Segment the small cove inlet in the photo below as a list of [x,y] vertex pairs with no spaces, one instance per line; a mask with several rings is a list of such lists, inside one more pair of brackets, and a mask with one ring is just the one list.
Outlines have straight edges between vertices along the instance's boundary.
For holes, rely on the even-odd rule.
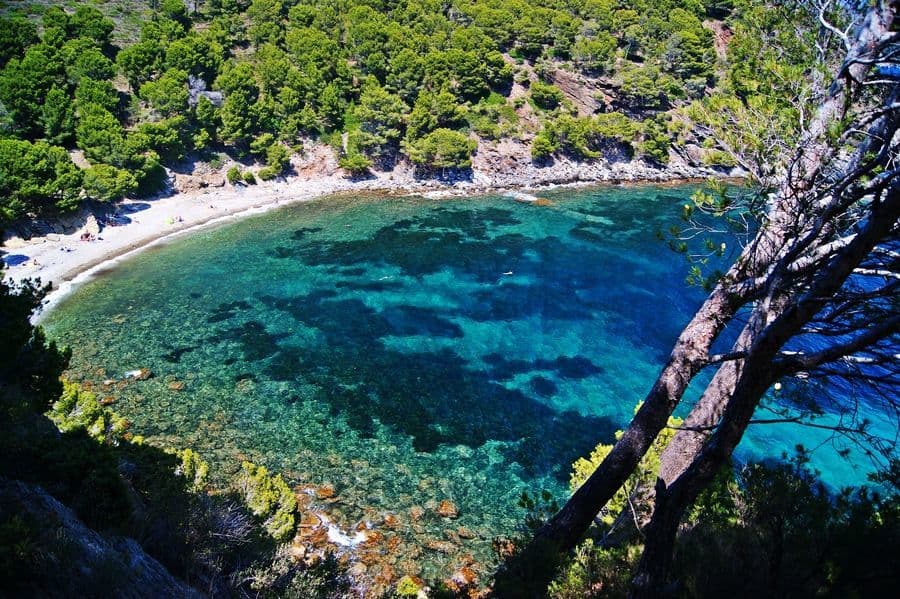
[[[309,526],[353,554],[361,572],[379,582],[407,574],[445,578],[464,566],[485,577],[495,563],[494,538],[513,535],[522,522],[519,495],[544,489],[564,499],[571,463],[626,423],[703,294],[685,285],[686,263],[654,236],[669,226],[694,187],[647,187],[552,190],[526,202],[506,196],[443,199],[358,197],[324,198],[195,232],[124,261],[63,298],[42,321],[52,337],[73,349],[70,377],[94,383],[133,376],[115,392],[114,406],[150,444],[192,448],[210,463],[221,484],[248,459],[281,474],[307,497],[313,520]],[[818,431],[777,425],[750,434],[742,455],[775,456],[801,442],[813,448],[820,442]],[[861,482],[866,473],[822,450],[813,462],[833,484]]]

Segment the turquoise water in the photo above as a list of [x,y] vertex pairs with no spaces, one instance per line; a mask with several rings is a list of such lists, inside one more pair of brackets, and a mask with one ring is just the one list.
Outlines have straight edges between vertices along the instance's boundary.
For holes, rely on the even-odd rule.
[[[444,200],[362,197],[321,199],[207,230],[146,251],[82,286],[49,314],[45,323],[51,335],[74,349],[72,372],[92,381],[122,377],[126,371],[149,367],[156,376],[117,390],[114,408],[134,423],[133,430],[162,446],[192,447],[213,464],[223,479],[246,459],[264,464],[299,485],[333,485],[336,495],[319,506],[347,530],[360,521],[382,522],[386,513],[397,514],[400,525],[384,534],[400,538],[389,549],[395,574],[445,575],[472,557],[485,574],[494,556],[490,539],[516,531],[523,515],[515,503],[522,490],[548,489],[564,499],[570,463],[626,423],[656,375],[678,333],[703,298],[699,291],[685,286],[686,263],[653,236],[673,222],[692,188],[607,188],[546,193],[551,205],[527,204],[496,196]],[[815,446],[817,431],[774,425],[751,433],[742,454],[776,455],[799,441]],[[835,482],[853,482],[863,475],[844,461],[825,456],[815,463]],[[457,505],[459,518],[451,520],[434,515],[435,506],[445,499]],[[460,539],[460,526],[476,534],[476,539]],[[185,383],[182,391],[169,389],[174,381]]]

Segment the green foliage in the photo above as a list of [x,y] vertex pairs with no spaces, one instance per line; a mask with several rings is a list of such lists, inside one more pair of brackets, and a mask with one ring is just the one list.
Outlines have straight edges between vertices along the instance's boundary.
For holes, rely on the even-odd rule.
[[21,58],[26,48],[38,41],[36,25],[21,17],[15,16],[11,18],[0,17],[0,67],[4,66],[11,58]]
[[260,169],[257,174],[258,178],[263,181],[267,181],[272,180],[279,176],[279,172],[275,169],[271,167],[267,166]]
[[127,430],[130,426],[129,422],[112,411],[100,405],[95,393],[83,390],[77,383],[64,382],[62,395],[52,406],[47,416],[62,432],[66,433],[81,429],[85,430],[89,436],[101,442],[112,442],[118,440]]
[[256,156],[261,157],[265,156],[268,149],[275,141],[274,135],[270,133],[263,133],[250,142],[249,148],[250,152]]
[[76,108],[92,105],[97,105],[111,113],[115,112],[119,103],[119,97],[114,87],[107,81],[95,81],[89,78],[85,78],[80,80],[76,86],[74,94],[75,104]]
[[561,105],[565,98],[563,92],[555,86],[538,81],[531,83],[530,94],[532,99],[537,106],[541,108],[551,110]]
[[360,153],[349,153],[339,158],[339,166],[354,176],[358,176],[366,174],[372,166],[372,160]]
[[[254,155],[265,158],[267,169],[266,175],[270,179],[283,173],[290,163],[290,150],[280,142],[276,141],[273,135],[269,133],[264,133],[250,143],[250,150]],[[263,180],[267,180],[260,171],[260,176]]]
[[43,44],[37,44],[28,48],[21,59],[11,58],[0,73],[0,101],[13,119],[17,131],[24,136],[30,136],[39,133],[39,122],[43,100],[54,85],[58,87],[65,85],[65,66],[55,49]]
[[252,513],[263,520],[265,528],[274,539],[284,542],[293,535],[296,525],[296,514],[297,508],[296,499],[292,491],[279,475],[272,476],[265,467],[256,465],[250,462],[243,462],[240,473],[235,484],[243,500]]
[[620,84],[620,99],[629,107],[633,109],[643,109],[658,110],[668,108],[675,100],[684,96],[684,88],[676,79],[654,66],[625,66],[619,72]]
[[573,59],[581,69],[590,73],[601,73],[609,70],[618,42],[611,34],[601,30],[591,37],[579,37],[576,41],[572,50]]
[[248,170],[243,173],[242,178],[243,182],[249,185],[255,185],[257,181],[253,173]]
[[0,139],[0,224],[21,217],[29,213],[42,214],[55,210],[68,211],[76,208],[81,187],[82,175],[65,150],[40,141],[34,143],[11,139]]
[[226,174],[226,178],[229,183],[233,185],[237,183],[242,180],[241,171],[237,165],[230,167]]
[[166,117],[181,113],[187,110],[189,93],[187,86],[187,72],[172,69],[167,71],[156,80],[145,83],[140,87],[140,96],[162,115]]
[[[610,500],[600,513],[600,520],[607,525],[611,525],[622,511],[627,508],[635,510],[637,516],[649,514],[651,507],[631,495],[638,489],[653,488],[659,467],[661,453],[675,435],[677,428],[683,423],[682,419],[670,416],[665,427],[657,437],[626,482]],[[587,458],[581,457],[574,463],[570,479],[570,487],[573,492],[584,483],[610,452],[614,446],[600,443]],[[615,432],[616,441],[621,438],[623,431]],[[635,409],[639,409],[640,403]]]
[[125,170],[104,164],[98,164],[84,170],[82,184],[87,197],[103,202],[110,202],[118,200],[135,191],[138,187],[138,183],[132,174]]
[[648,119],[643,122],[643,132],[641,141],[637,145],[638,152],[645,158],[659,164],[667,164],[669,160],[669,149],[672,144],[672,140],[670,137],[665,124],[653,119]]
[[121,124],[115,116],[105,108],[97,104],[78,105],[77,115],[78,121],[76,128],[77,144],[91,161],[98,162],[104,162],[123,167],[128,156],[127,148],[125,144],[125,133]]
[[117,66],[89,41],[83,38],[78,39],[67,42],[60,51],[60,56],[66,65],[66,72],[68,81],[76,83],[85,77],[94,80],[105,80],[115,76]]
[[[58,397],[62,390],[60,376],[67,365],[70,356],[68,352],[59,350],[53,341],[48,342],[41,328],[33,325],[30,319],[39,308],[48,288],[41,287],[31,281],[15,284],[3,277],[3,263],[0,261],[0,328],[3,332],[4,340],[0,347],[0,424],[15,420],[24,414],[43,411]],[[0,177],[0,186],[7,180]],[[5,141],[0,140],[0,149]]]
[[471,167],[471,156],[477,147],[477,142],[463,133],[444,128],[439,128],[413,143],[407,146],[406,150],[410,158],[414,163],[431,169],[466,168]]
[[544,160],[549,158],[555,153],[560,150],[561,145],[557,137],[551,132],[545,129],[536,135],[532,143],[531,149],[532,157],[537,160]]
[[187,120],[182,116],[176,116],[164,120],[142,123],[128,137],[126,147],[130,156],[152,151],[167,160],[178,160],[183,157],[186,149],[182,133],[187,127]]
[[207,488],[208,484],[209,465],[195,452],[189,448],[177,453],[181,460],[181,464],[175,469],[175,474],[184,477],[187,483],[188,488],[193,492],[202,492]]
[[592,118],[572,116],[564,113],[545,123],[543,130],[536,136],[532,149],[532,156],[537,159],[544,158],[557,151],[563,151],[581,159],[598,159],[618,145],[630,152],[632,140],[637,132],[637,125],[622,113],[602,113]]
[[140,88],[142,84],[150,80],[154,73],[161,67],[164,56],[164,47],[156,41],[146,40],[127,47],[120,51],[117,55],[116,61],[128,80],[132,88],[136,90]]
[[392,94],[380,86],[371,84],[364,88],[355,111],[355,118],[359,121],[361,134],[360,145],[365,151],[376,156],[381,154],[386,147],[396,145],[402,136],[405,123],[405,118],[408,108],[399,96]]
[[640,554],[640,547],[632,544],[610,548],[605,548],[589,539],[580,544],[575,550],[574,555],[564,564],[559,573],[547,589],[547,594],[550,599],[597,599],[615,597],[626,597],[629,588],[630,574],[637,564]]
[[54,86],[49,91],[42,106],[40,120],[44,135],[47,141],[55,145],[65,145],[74,137],[75,117],[74,108],[70,98],[64,89]]
[[465,123],[465,109],[458,102],[454,95],[445,90],[434,93],[425,90],[419,95],[408,119],[407,140],[415,140],[439,128],[457,128]]
[[282,16],[284,9],[281,0],[252,0],[247,10],[246,14],[250,22],[248,33],[250,40],[257,45],[268,42],[277,42],[283,33]]
[[[880,548],[893,546],[900,538],[900,509],[895,489],[883,497],[865,488],[845,489],[830,493],[805,465],[807,456],[801,447],[799,455],[776,464],[749,464],[736,471],[729,466],[721,471],[696,502],[681,526],[676,545],[674,569],[685,596],[759,596],[782,595],[840,597],[855,596],[882,596],[891,591],[898,559],[892,555],[886,558]],[[624,597],[642,549],[639,538],[618,547],[605,547],[589,538],[566,560],[548,590],[549,598],[560,599],[587,597]]]
[[519,120],[515,107],[507,102],[506,98],[495,92],[469,108],[466,112],[465,117],[472,131],[483,138],[496,140],[514,135],[518,132]]
[[67,30],[72,37],[81,38],[89,38],[101,48],[108,45],[115,26],[113,22],[107,18],[97,9],[93,7],[81,5],[77,7],[74,13],[68,16],[68,25]]
[[[205,139],[211,142],[215,139],[215,135],[219,122],[217,109],[207,97],[201,95],[194,109],[194,123],[197,129],[195,137],[202,132]],[[195,146],[205,147],[205,145],[198,145],[195,141]]]
[[165,48],[165,66],[169,69],[179,70],[201,78],[208,82],[213,81],[227,53],[222,45],[208,35],[200,34],[192,32],[184,37],[173,41]]

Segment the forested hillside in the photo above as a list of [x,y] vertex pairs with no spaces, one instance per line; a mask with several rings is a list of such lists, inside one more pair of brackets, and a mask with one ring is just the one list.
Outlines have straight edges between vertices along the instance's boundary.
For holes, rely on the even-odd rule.
[[[130,194],[152,194],[165,186],[165,168],[190,156],[220,165],[222,154],[266,164],[257,175],[268,180],[288,171],[290,155],[316,139],[331,144],[348,174],[391,168],[398,160],[411,162],[420,176],[467,170],[477,149],[508,139],[526,144],[535,163],[551,168],[554,155],[585,161],[638,158],[660,167],[675,154],[693,164],[732,166],[735,159],[701,128],[726,108],[749,106],[764,110],[781,132],[794,127],[799,116],[778,98],[794,93],[813,49],[790,28],[791,10],[756,1],[525,0],[465,2],[351,0],[210,0],[186,4],[181,0],[164,0],[146,5],[125,2],[71,3],[70,7],[23,2],[10,3],[0,24],[0,218],[4,222],[49,211],[73,209],[83,198],[108,202]],[[779,38],[791,53],[775,56],[760,41],[761,35]]]

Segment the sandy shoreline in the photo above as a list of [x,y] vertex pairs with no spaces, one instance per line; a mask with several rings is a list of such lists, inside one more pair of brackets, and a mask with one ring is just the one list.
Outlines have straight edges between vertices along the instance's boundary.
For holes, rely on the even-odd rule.
[[297,179],[237,188],[227,187],[188,193],[179,193],[157,199],[123,200],[119,212],[132,221],[124,225],[104,227],[94,242],[79,241],[81,230],[68,234],[51,234],[35,237],[24,243],[5,244],[1,247],[7,264],[5,275],[8,280],[38,279],[58,289],[89,271],[96,271],[110,262],[162,241],[221,222],[295,203],[344,192],[387,191],[402,193],[414,193],[434,189],[423,186],[390,185],[378,180],[354,182],[337,176],[313,180]]
[[[42,284],[51,283],[53,291],[47,298],[48,305],[54,303],[81,283],[114,264],[142,250],[175,237],[222,222],[300,202],[342,193],[373,192],[400,194],[421,194],[436,198],[485,193],[499,193],[567,186],[599,185],[613,181],[589,180],[560,184],[515,187],[487,185],[469,182],[446,184],[429,181],[398,181],[388,177],[378,177],[356,182],[337,174],[313,179],[294,178],[250,186],[214,188],[147,200],[125,200],[119,204],[121,212],[132,221],[124,225],[104,227],[94,242],[79,241],[80,230],[69,234],[50,234],[33,238],[24,243],[5,244],[1,247],[6,264],[5,277],[9,280],[39,279]],[[664,181],[646,181],[647,185]]]

